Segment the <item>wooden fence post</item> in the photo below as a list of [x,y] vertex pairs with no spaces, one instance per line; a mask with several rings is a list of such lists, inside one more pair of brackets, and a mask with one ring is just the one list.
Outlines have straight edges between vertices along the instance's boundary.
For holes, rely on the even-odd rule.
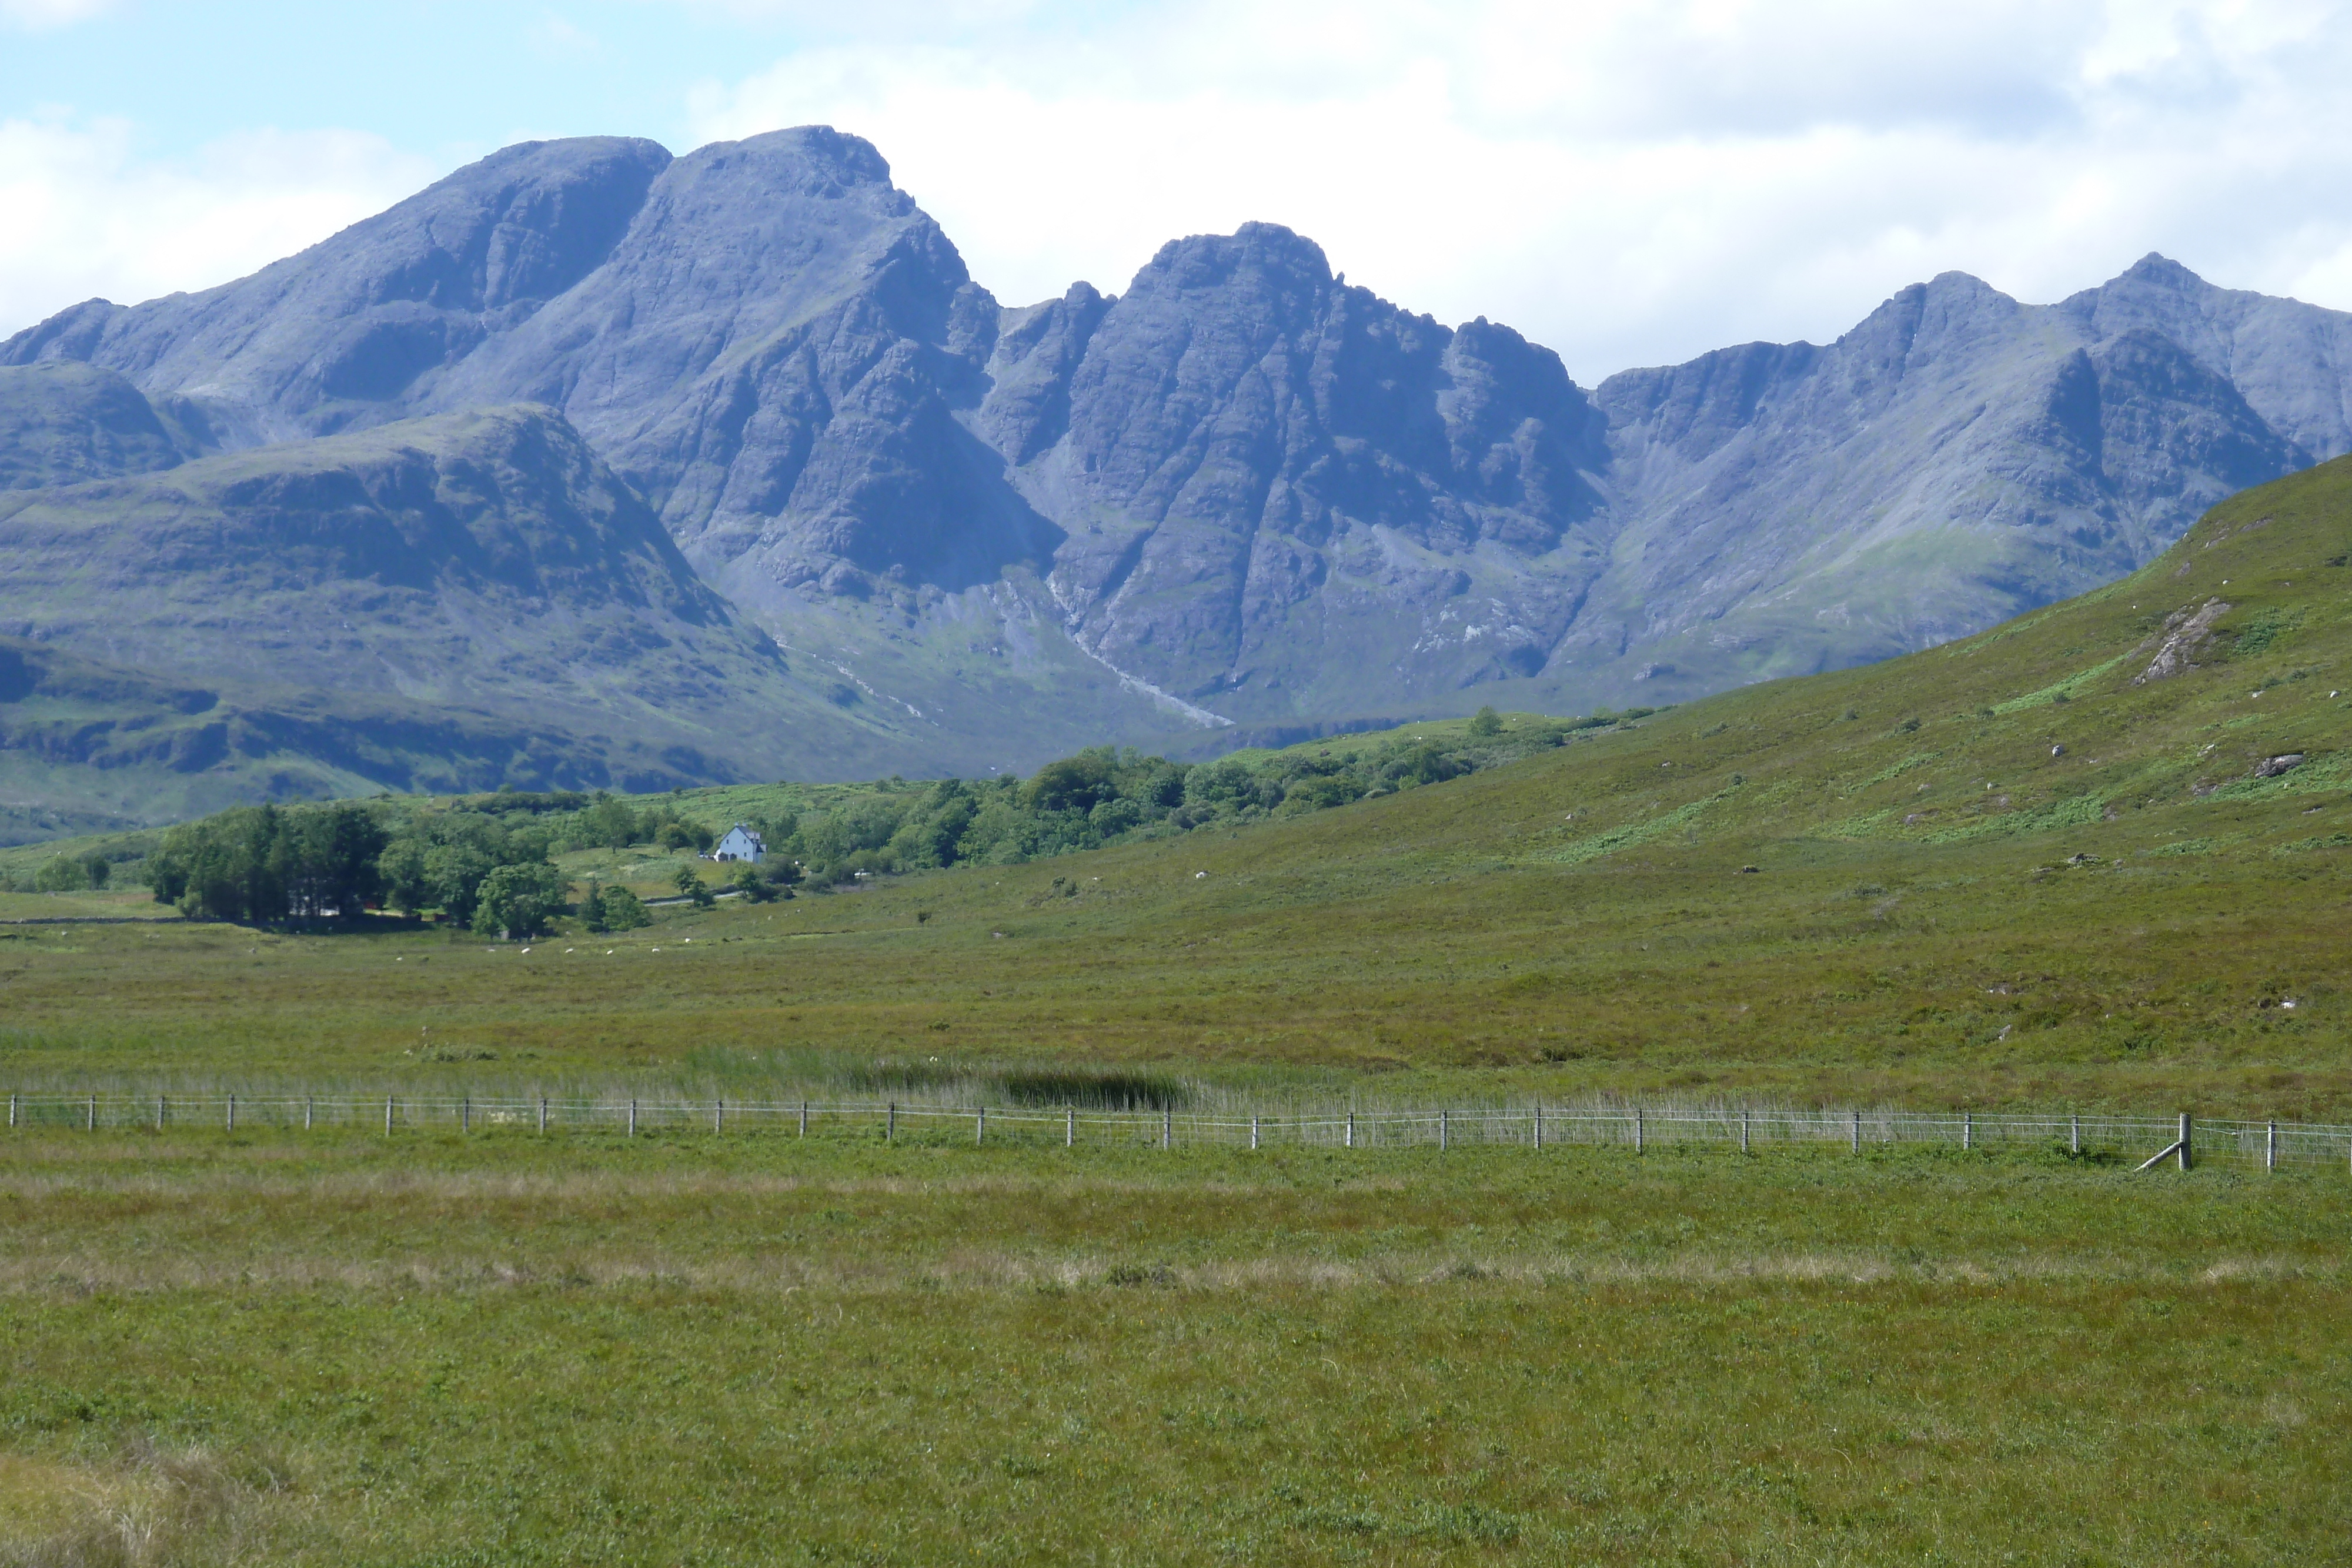
[[637,1101],[633,1097],[628,1101],[627,1114],[627,1136],[633,1138],[636,1130],[637,1112]]
[[1351,1149],[1355,1146],[1356,1116],[1354,1111],[1351,1107],[1347,1115],[1345,1140],[1345,1147]]
[[985,1107],[982,1105],[976,1110],[975,1134],[975,1145],[978,1145],[984,1142],[985,1117]]
[[97,1096],[93,1093],[89,1096],[87,1110],[88,1118],[86,1131],[95,1131]]
[[1441,1152],[1444,1152],[1449,1145],[1450,1112],[1441,1108],[1440,1127],[1440,1145]]
[[805,1138],[808,1128],[809,1109],[807,1100],[801,1103],[798,1124],[798,1136]]
[[461,1098],[461,1134],[470,1135],[470,1094],[468,1093]]
[[226,1130],[233,1134],[236,1124],[236,1095],[231,1092],[226,1097]]
[[2081,1134],[2079,1113],[2070,1115],[2070,1153],[2075,1155],[2081,1155]]
[[2184,1172],[2191,1169],[2193,1165],[2192,1120],[2190,1113],[2181,1112],[2179,1118],[2179,1168]]
[[2274,1120],[2266,1124],[2265,1166],[2266,1171],[2274,1171],[2276,1163],[2277,1132],[2277,1125]]
[[1645,1145],[1645,1118],[1642,1108],[1636,1107],[1634,1113],[1635,1150],[1638,1155],[1643,1152]]
[[1075,1106],[1066,1107],[1066,1147],[1075,1147]]
[[18,1094],[13,1091],[9,1098],[9,1128],[14,1129],[18,1125]]
[[394,1129],[394,1099],[387,1094],[384,1114],[384,1131],[387,1137],[391,1136]]
[[1750,1113],[1748,1109],[1743,1108],[1740,1114],[1740,1149],[1743,1154],[1750,1153],[1750,1133],[1749,1126]]
[[164,1095],[159,1094],[157,1098],[155,1127],[159,1133],[164,1130],[166,1116],[166,1103]]
[[543,1094],[539,1097],[538,1116],[538,1132],[543,1136],[548,1130],[548,1098]]
[[723,1096],[716,1098],[714,1112],[714,1134],[723,1134],[724,1105]]
[[1962,1145],[1964,1152],[1972,1148],[1973,1120],[1971,1112],[1964,1112]]
[[1543,1109],[1539,1100],[1535,1103],[1533,1116],[1533,1146],[1539,1151],[1543,1146]]
[[312,1130],[314,1115],[314,1096],[306,1094],[304,1128],[306,1132]]
[[895,1141],[896,1105],[894,1101],[888,1103],[886,1113],[886,1141]]
[[1161,1146],[1164,1151],[1172,1147],[1172,1108],[1163,1107],[1163,1120]]
[[1259,1126],[1259,1115],[1253,1111],[1250,1126],[1250,1147],[1254,1152],[1260,1147]]

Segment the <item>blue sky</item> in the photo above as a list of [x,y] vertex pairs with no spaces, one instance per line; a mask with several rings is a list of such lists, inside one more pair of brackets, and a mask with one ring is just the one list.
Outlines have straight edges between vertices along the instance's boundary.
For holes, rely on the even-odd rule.
[[1266,218],[1311,234],[1351,279],[1448,321],[1488,315],[1559,349],[1581,380],[1746,340],[1833,337],[1902,284],[1958,267],[2031,300],[2063,297],[2159,249],[2219,282],[2352,307],[2352,6],[2344,0],[1974,0],[1965,8],[1760,0],[1138,0],[1120,5],[908,0],[565,0],[389,5],[184,4],[163,0],[0,0],[0,333],[93,294],[128,300],[224,281],[317,239],[498,146],[524,138],[603,132],[649,135],[674,149],[818,120],[870,137],[1001,298],[1023,303],[1084,277],[1115,291],[1166,237]]
[[11,117],[51,111],[131,120],[140,156],[163,158],[263,125],[294,131],[341,129],[373,132],[397,148],[442,161],[468,158],[518,140],[621,131],[671,141],[692,137],[688,93],[752,62],[769,63],[829,37],[827,32],[786,13],[661,5],[631,0],[547,5],[442,1],[398,5],[298,3],[194,4],[136,0],[110,6],[19,7],[19,24],[0,57],[0,104]]

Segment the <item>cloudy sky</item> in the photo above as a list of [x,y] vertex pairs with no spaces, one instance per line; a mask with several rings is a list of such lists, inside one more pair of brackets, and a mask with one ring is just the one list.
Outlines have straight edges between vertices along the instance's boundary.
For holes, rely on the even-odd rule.
[[872,139],[1001,299],[1026,303],[1083,277],[1115,291],[1165,238],[1265,218],[1315,236],[1350,279],[1450,322],[1485,314],[1557,348],[1582,381],[1745,340],[1834,337],[1902,284],[1957,267],[2033,301],[2062,298],[2160,249],[2217,282],[2352,308],[2352,1],[1985,0],[1938,7],[1812,0],[1577,4],[1572,0],[1254,0],[1080,5],[1042,0],[617,0],[318,5],[315,0],[0,0],[0,334],[94,294],[126,301],[223,281],[315,240],[505,142],[606,131],[652,136],[676,150],[784,125],[824,120]]

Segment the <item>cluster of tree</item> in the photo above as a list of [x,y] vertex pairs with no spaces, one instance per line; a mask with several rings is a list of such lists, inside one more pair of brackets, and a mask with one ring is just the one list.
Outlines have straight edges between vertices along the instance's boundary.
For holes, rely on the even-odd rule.
[[1097,747],[1045,766],[1027,779],[945,780],[925,785],[892,779],[828,810],[755,821],[772,858],[797,862],[814,883],[835,881],[859,872],[894,873],[967,863],[1009,863],[1273,815],[1293,815],[1443,781],[1562,742],[1568,734],[1643,716],[1654,710],[1638,708],[1562,722],[1509,727],[1489,708],[1470,721],[1467,740],[1453,744],[1412,736],[1334,743],[1191,766],[1125,748]]
[[389,839],[375,813],[362,805],[345,804],[320,808],[281,808],[270,805],[237,808],[172,830],[146,861],[145,874],[158,902],[174,903],[192,916],[253,923],[352,918],[380,896],[384,881],[379,862]]
[[144,873],[157,901],[175,904],[192,917],[253,923],[353,921],[373,905],[411,912],[439,910],[446,918],[487,934],[537,936],[566,909],[567,884],[549,858],[550,839],[546,831],[512,829],[500,818],[475,812],[431,811],[396,816],[376,803],[238,808],[171,830],[145,862]]
[[110,884],[113,864],[104,854],[93,852],[83,855],[57,855],[44,862],[30,879],[28,890],[42,893],[58,893],[104,890]]

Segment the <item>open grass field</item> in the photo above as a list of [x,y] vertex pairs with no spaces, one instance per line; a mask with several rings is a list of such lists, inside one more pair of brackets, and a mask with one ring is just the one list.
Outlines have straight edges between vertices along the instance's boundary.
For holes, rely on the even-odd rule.
[[[688,1563],[2208,1562],[2334,1561],[2351,1493],[2352,1386],[2341,1172],[2149,1176],[2053,1153],[1840,1155],[1480,1151],[1250,1153],[972,1148],[958,1139],[789,1138],[241,1135],[190,1131],[163,1136],[27,1133],[0,1147],[0,1293],[8,1368],[0,1388],[0,1549],[19,1562]],[[154,1531],[155,1555],[101,1555],[124,1524]]]
[[[1689,1150],[972,1148],[968,1135],[532,1136],[186,1129],[157,1134],[21,1128],[0,1150],[0,1561],[45,1562],[2273,1562],[2343,1561],[2352,1385],[2345,1169],[2150,1171],[2053,1150]],[[663,909],[650,929],[511,944],[404,925],[317,936],[168,920],[0,926],[0,1089],[789,1093],[1115,1071],[1234,1100],[1646,1098],[2351,1118],[2352,460],[2232,499],[2142,574],[1965,642],[1879,666],[1729,694],[1456,779],[1341,807],[1035,862],[884,878],[772,904]],[[7,895],[0,918],[160,913],[119,894]]]

